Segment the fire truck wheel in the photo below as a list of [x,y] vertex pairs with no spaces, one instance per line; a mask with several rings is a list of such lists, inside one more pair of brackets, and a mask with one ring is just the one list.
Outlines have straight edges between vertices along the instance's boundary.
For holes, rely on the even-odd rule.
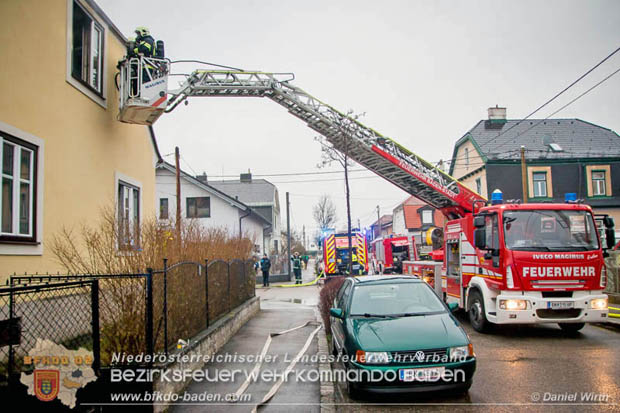
[[585,325],[585,323],[559,323],[560,328],[564,331],[573,333],[578,331],[582,329]]
[[481,295],[477,290],[473,290],[469,295],[468,304],[468,313],[470,322],[475,331],[482,332],[480,333],[487,331],[489,327],[489,323],[486,317],[485,313],[484,302]]

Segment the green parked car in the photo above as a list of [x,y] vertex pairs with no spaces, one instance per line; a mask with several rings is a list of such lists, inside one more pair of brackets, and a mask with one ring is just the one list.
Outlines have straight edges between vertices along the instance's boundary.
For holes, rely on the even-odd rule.
[[334,356],[339,356],[346,369],[347,390],[352,397],[357,397],[362,392],[387,393],[440,391],[465,392],[470,388],[476,365],[476,360],[472,345],[467,335],[451,312],[457,306],[447,306],[427,283],[415,277],[405,276],[365,276],[347,278],[338,292],[333,306],[330,310],[332,339],[331,350]]

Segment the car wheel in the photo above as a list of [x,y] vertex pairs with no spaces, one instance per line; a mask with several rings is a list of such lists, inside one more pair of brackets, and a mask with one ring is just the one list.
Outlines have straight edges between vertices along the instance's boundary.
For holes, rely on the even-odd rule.
[[574,333],[582,329],[585,325],[585,323],[558,323],[561,329],[566,332]]
[[485,311],[484,302],[481,295],[477,290],[473,290],[469,295],[468,304],[468,314],[470,322],[473,328],[478,332],[485,333],[489,328],[489,324],[490,324],[486,318]]

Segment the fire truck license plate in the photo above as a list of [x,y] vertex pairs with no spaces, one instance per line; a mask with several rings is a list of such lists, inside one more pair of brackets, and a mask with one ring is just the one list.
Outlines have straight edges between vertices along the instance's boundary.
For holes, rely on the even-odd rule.
[[418,381],[422,382],[429,381],[437,381],[445,371],[445,367],[437,367],[433,368],[406,369],[399,369],[399,376],[401,381],[408,382]]
[[548,302],[548,309],[570,309],[574,308],[574,303],[572,302]]

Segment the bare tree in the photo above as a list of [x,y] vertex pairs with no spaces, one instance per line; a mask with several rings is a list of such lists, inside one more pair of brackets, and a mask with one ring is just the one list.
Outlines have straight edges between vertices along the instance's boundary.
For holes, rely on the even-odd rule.
[[329,143],[325,137],[321,136],[316,137],[315,140],[321,144],[322,156],[321,162],[317,167],[324,167],[336,162],[340,164],[344,169],[345,185],[345,190],[347,213],[348,257],[349,255],[348,271],[350,275],[352,272],[352,246],[351,223],[350,200],[350,190],[348,174],[348,168],[353,165],[353,161],[348,156],[351,145],[350,136],[354,132],[357,121],[363,114],[355,114],[350,109],[346,114],[340,115],[332,120],[337,124],[338,133],[335,140],[339,143],[337,146]]
[[313,208],[313,216],[317,224],[321,230],[326,230],[324,229],[330,228],[336,223],[337,219],[336,211],[336,207],[329,195],[322,195],[317,203]]

